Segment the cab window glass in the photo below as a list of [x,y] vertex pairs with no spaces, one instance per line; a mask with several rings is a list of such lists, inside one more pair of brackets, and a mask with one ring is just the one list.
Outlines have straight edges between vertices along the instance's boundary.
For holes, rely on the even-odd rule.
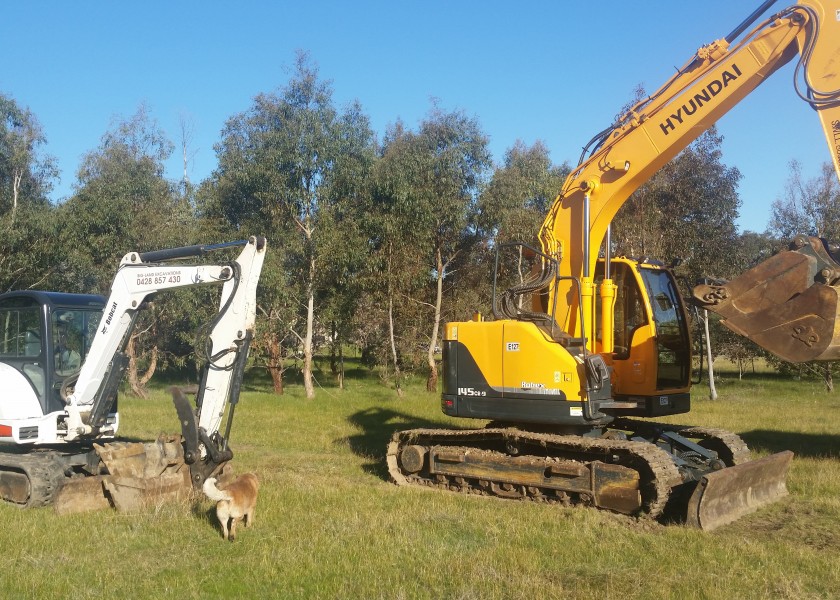
[[0,355],[9,358],[23,357],[36,358],[41,355],[40,312],[38,306],[25,307],[16,307],[0,308],[0,347]]
[[685,316],[680,304],[679,292],[672,276],[665,270],[641,269],[641,274],[647,288],[653,310],[656,329],[657,359],[657,389],[665,389],[687,386],[690,374],[690,339]]
[[56,375],[65,376],[74,373],[79,370],[95,334],[101,313],[97,311],[83,310],[55,310],[52,315],[52,334],[54,345],[54,362]]

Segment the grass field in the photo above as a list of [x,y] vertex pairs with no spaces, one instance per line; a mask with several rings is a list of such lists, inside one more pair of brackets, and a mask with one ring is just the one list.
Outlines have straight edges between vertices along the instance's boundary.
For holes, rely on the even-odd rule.
[[[830,598],[840,590],[837,556],[840,549],[840,397],[826,394],[818,383],[796,382],[763,375],[721,381],[718,402],[705,401],[707,390],[697,386],[693,412],[674,421],[727,428],[743,435],[758,456],[787,448],[797,452],[788,482],[791,495],[780,503],[719,530],[708,533],[590,510],[498,500],[422,489],[399,488],[387,482],[383,450],[393,430],[432,424],[466,426],[440,414],[438,396],[424,392],[418,381],[401,400],[374,378],[351,378],[345,391],[321,388],[315,401],[305,400],[301,387],[291,386],[283,397],[266,394],[255,383],[243,394],[231,440],[236,472],[257,471],[263,482],[254,528],[242,529],[235,544],[222,541],[207,499],[163,505],[130,515],[107,511],[60,517],[48,509],[21,510],[0,505],[0,595],[4,598],[204,598]],[[123,435],[151,439],[161,430],[176,431],[177,421],[169,398],[161,388],[148,400],[121,400]]]

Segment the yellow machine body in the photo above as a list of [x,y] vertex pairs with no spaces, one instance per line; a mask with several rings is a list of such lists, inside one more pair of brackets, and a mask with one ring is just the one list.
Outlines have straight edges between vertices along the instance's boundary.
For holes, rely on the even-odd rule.
[[[455,416],[522,422],[579,425],[595,422],[606,424],[617,411],[624,416],[658,416],[687,412],[689,408],[690,340],[685,309],[671,272],[658,265],[641,263],[627,258],[611,259],[609,310],[616,316],[608,321],[611,330],[605,331],[601,317],[604,299],[592,304],[595,344],[599,351],[606,337],[613,351],[587,355],[584,340],[560,334],[560,330],[543,322],[511,320],[455,322],[447,325],[444,344],[444,411]],[[589,364],[596,357],[607,380],[598,380],[598,369]],[[604,261],[598,265],[598,287],[603,286]]]

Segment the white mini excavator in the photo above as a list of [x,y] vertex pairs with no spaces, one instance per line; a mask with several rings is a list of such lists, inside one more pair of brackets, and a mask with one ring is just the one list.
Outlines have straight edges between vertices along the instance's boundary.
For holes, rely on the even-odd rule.
[[[176,497],[194,488],[199,488],[207,477],[220,471],[233,456],[227,444],[255,323],[256,291],[266,251],[266,238],[252,236],[249,240],[125,254],[120,264],[108,297],[40,291],[15,291],[0,295],[0,386],[4,393],[0,406],[0,499],[24,507],[54,505],[58,512],[66,513],[112,506],[123,511],[133,509],[148,501]],[[140,311],[154,293],[207,284],[222,284],[219,312],[208,325],[203,366],[194,406],[180,388],[173,388],[173,398],[181,426],[181,434],[163,435],[151,442],[121,441],[117,436],[120,421],[116,394],[129,360],[126,347]],[[235,260],[222,264],[196,264],[205,253],[238,247],[242,248]],[[226,413],[225,433],[219,430]]]

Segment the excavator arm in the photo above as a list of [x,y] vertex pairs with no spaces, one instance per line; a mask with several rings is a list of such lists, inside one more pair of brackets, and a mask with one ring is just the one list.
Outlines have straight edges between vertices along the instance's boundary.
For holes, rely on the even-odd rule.
[[[729,35],[702,48],[675,75],[653,94],[635,105],[612,126],[596,136],[586,148],[580,165],[569,175],[544,222],[538,236],[544,253],[559,265],[558,279],[548,287],[548,293],[535,299],[535,309],[548,312],[547,307],[567,307],[566,313],[555,317],[563,329],[576,338],[594,330],[595,287],[593,281],[594,268],[612,219],[631,194],[657,171],[782,66],[798,55],[796,92],[818,112],[837,172],[840,178],[840,4],[835,0],[804,0],[755,25],[757,18],[773,2],[767,2]],[[603,331],[612,330],[612,282],[608,275],[600,287]],[[612,352],[610,339],[603,342],[601,352]],[[588,351],[596,351],[594,339],[590,336]],[[739,42],[733,41],[746,31]],[[834,308],[830,320],[833,328]]]
[[[219,311],[211,323],[207,341],[205,370],[198,390],[199,418],[197,425],[211,436],[218,431],[226,403],[235,403],[238,389],[231,384],[241,376],[243,365],[237,365],[247,354],[254,329],[256,306],[256,290],[265,254],[266,239],[253,237],[248,240],[208,246],[195,246],[142,253],[130,252],[123,257],[113,283],[98,330],[70,394],[66,399],[67,424],[64,441],[108,436],[115,433],[107,418],[114,405],[117,389],[128,361],[125,350],[140,309],[149,297],[159,292],[198,285],[222,284],[222,289]],[[208,252],[235,246],[244,247],[238,257],[230,264],[214,265],[169,264],[172,260],[201,256]]]

